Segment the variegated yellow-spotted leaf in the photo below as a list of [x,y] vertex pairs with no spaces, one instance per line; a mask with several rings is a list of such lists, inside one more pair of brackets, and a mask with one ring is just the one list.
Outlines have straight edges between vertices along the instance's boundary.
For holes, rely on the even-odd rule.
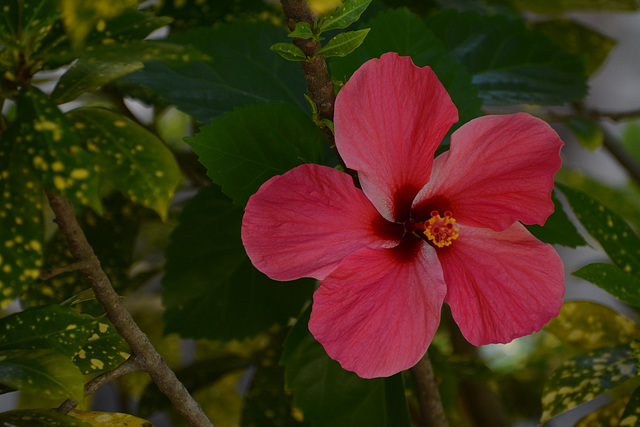
[[42,191],[38,175],[30,168],[28,155],[23,151],[22,137],[18,135],[17,129],[14,125],[0,137],[0,308],[5,307],[24,292],[38,276],[43,263],[44,232],[42,203]]
[[78,402],[84,402],[84,378],[80,371],[72,362],[69,357],[49,349],[33,349],[0,350],[0,384],[48,399],[72,399]]
[[629,345],[612,348],[608,347],[594,351],[566,362],[554,372],[544,386],[541,400],[543,412],[540,422],[544,422],[557,415],[574,408],[619,385],[637,375],[637,364]]
[[154,210],[164,219],[167,213],[169,203],[181,178],[180,170],[173,155],[160,139],[141,126],[122,116],[109,110],[88,107],[74,110],[68,113],[67,117],[83,140],[83,144],[92,156],[94,161],[100,165],[102,172],[101,191],[118,190],[132,201]]
[[82,0],[61,0],[60,5],[62,12],[62,16],[67,33],[73,44],[76,48],[82,46],[87,36],[94,27],[99,27],[105,25],[105,20],[116,16],[122,13],[129,8],[136,8],[138,4],[136,0],[94,0],[89,2]]
[[617,426],[621,418],[629,399],[628,397],[623,397],[612,402],[597,409],[593,412],[578,421],[573,427],[604,427]]
[[71,410],[68,415],[83,421],[94,427],[120,427],[124,426],[131,427],[153,427],[152,423],[144,419],[127,414],[121,413],[106,412]]
[[75,205],[89,206],[98,211],[102,210],[97,186],[99,171],[89,155],[82,148],[78,137],[67,120],[57,107],[44,93],[33,87],[29,87],[22,90],[17,103],[17,120],[14,124],[17,128],[19,142],[29,159],[29,166],[40,178],[45,187],[58,193],[70,200]]
[[0,413],[0,425],[4,426],[23,427],[92,427],[92,425],[74,417],[61,413],[54,409],[24,409],[22,410],[16,410]]
[[94,328],[86,343],[77,353],[74,357],[73,361],[85,375],[103,372],[113,369],[127,360],[130,355],[130,351],[129,347],[124,340],[117,332],[112,323],[105,318],[98,318],[94,324]]
[[83,347],[93,332],[95,320],[92,316],[81,314],[71,308],[54,305],[38,307],[18,312],[0,319],[0,349],[49,349],[66,356],[70,359]]
[[552,320],[545,326],[545,330],[552,333],[562,341],[576,346],[585,350],[592,350],[604,347],[612,347],[631,342],[635,339],[640,338],[640,327],[633,321],[621,315],[615,311],[603,305],[589,301],[566,301],[563,306],[558,316]]

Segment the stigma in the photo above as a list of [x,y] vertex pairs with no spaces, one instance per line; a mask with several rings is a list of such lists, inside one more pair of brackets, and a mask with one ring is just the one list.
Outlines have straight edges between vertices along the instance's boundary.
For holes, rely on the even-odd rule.
[[452,216],[452,213],[448,211],[444,213],[444,217],[441,217],[438,211],[432,211],[430,219],[424,223],[425,229],[423,232],[427,239],[433,243],[437,247],[443,247],[451,245],[456,238],[457,240],[459,228],[454,225],[456,221]]

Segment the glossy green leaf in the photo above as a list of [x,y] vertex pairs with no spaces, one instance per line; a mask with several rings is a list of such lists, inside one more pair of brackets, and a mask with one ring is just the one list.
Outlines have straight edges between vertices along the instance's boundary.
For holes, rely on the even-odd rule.
[[100,87],[108,83],[121,77],[143,68],[142,62],[122,63],[98,62],[90,62],[83,60],[77,60],[66,73],[61,76],[51,96],[53,101],[59,104],[71,101],[85,93],[94,91]]
[[614,348],[606,348],[594,351],[566,362],[554,372],[544,386],[542,397],[542,405],[543,413],[540,422],[545,422],[552,417],[575,407],[594,398],[599,395],[621,384],[637,374],[637,366],[629,346],[623,346]]
[[332,75],[337,79],[345,81],[367,60],[378,57],[387,52],[395,52],[403,56],[411,56],[416,65],[422,67],[427,65],[431,67],[447,90],[458,109],[460,120],[454,128],[482,114],[480,110],[482,102],[478,97],[478,89],[471,81],[471,76],[464,66],[447,53],[442,43],[425,25],[423,21],[414,14],[406,9],[382,11],[376,18],[362,24],[361,27],[369,27],[370,31],[361,46],[350,55],[332,58],[330,65]]
[[584,238],[579,234],[576,228],[565,213],[561,204],[554,193],[552,193],[552,200],[554,204],[554,212],[548,218],[543,227],[536,224],[530,225],[526,225],[526,228],[536,237],[543,242],[553,244],[558,244],[569,247],[574,248],[578,246],[586,245]]
[[285,368],[285,381],[288,389],[293,390],[295,406],[303,411],[305,421],[309,421],[314,426],[335,426],[398,427],[410,425],[401,373],[388,378],[362,379],[352,372],[342,369],[339,363],[329,358],[324,349],[313,337],[308,330],[308,321],[311,310],[307,309],[300,317],[292,329],[285,343],[285,348],[281,361]]
[[224,22],[231,16],[238,20],[254,20],[262,13],[269,10],[271,5],[262,0],[242,0],[224,1],[182,0],[178,1],[172,0],[158,0],[151,6],[157,15],[166,16],[173,18],[172,28],[172,32],[180,32],[189,31],[197,27],[204,27],[211,26],[217,23]]
[[99,28],[105,25],[104,20],[114,17],[122,13],[127,9],[137,7],[137,0],[95,0],[88,2],[81,0],[60,0],[60,5],[65,27],[74,46],[79,47],[83,45],[86,38],[89,33],[94,27]]
[[101,209],[100,200],[96,183],[99,177],[98,168],[87,152],[82,149],[80,141],[69,122],[56,106],[45,94],[33,87],[22,89],[18,104],[18,119],[14,126],[18,126],[18,142],[26,145],[27,154],[30,159],[31,167],[40,177],[45,187],[50,190],[56,191],[68,199],[75,205],[89,206],[100,212]]
[[628,122],[624,130],[622,137],[622,141],[623,145],[628,152],[634,157],[637,162],[640,162],[640,122],[638,121]]
[[101,22],[90,30],[85,41],[85,45],[107,45],[117,43],[117,44],[136,40],[142,40],[153,31],[171,23],[172,19],[168,17],[161,16],[157,16],[145,10],[140,10],[133,8],[126,8],[116,15],[107,19],[103,18]]
[[173,155],[163,142],[145,128],[110,110],[88,107],[74,110],[65,115],[85,142],[86,148],[103,172],[101,184],[103,191],[115,189],[126,195],[129,199],[155,211],[164,219],[166,216],[170,201],[181,179],[181,173]]
[[120,426],[125,427],[155,427],[149,421],[129,414],[113,412],[89,411],[73,410],[69,412],[69,416],[85,422],[94,427],[116,427]]
[[498,105],[506,105],[524,103],[546,105],[557,105],[582,99],[586,94],[587,88],[582,57],[567,52],[554,45],[545,36],[527,29],[523,21],[511,19],[498,15],[492,16],[481,16],[471,12],[463,13],[447,10],[429,18],[427,24],[441,39],[449,50],[473,75],[473,82],[478,86],[481,96],[487,104]]
[[81,314],[70,308],[53,305],[25,310],[0,319],[0,350],[19,349],[49,349],[71,358],[80,350],[92,333],[95,321],[93,317]]
[[596,10],[607,11],[631,11],[640,9],[640,3],[636,0],[513,0],[514,4],[521,8],[540,13],[558,13],[576,10],[588,10],[592,11]]
[[270,50],[278,54],[285,59],[289,61],[306,61],[307,57],[301,49],[292,43],[276,43],[270,47]]
[[345,0],[343,4],[331,14],[321,19],[317,27],[317,34],[336,29],[343,29],[348,27],[359,19],[361,15],[367,8],[371,2],[371,0]]
[[[136,246],[140,243],[139,234],[141,222],[158,217],[150,211],[131,202],[119,193],[115,193],[104,199],[105,209],[101,216],[89,209],[77,213],[78,221],[116,292],[122,295],[132,292],[139,283],[138,275],[131,277],[130,273]],[[48,304],[59,304],[90,288],[80,272],[76,271],[55,276],[46,280],[38,280],[31,284],[21,297],[21,303],[24,308]],[[45,256],[43,270],[49,270],[70,264],[75,261],[68,249],[68,244],[62,233],[58,232],[45,244]],[[97,314],[102,313],[102,308],[91,297],[89,302],[81,305],[82,311]],[[100,311],[93,311],[90,306],[97,307]]]
[[16,410],[0,413],[0,423],[5,426],[22,427],[95,427],[93,425],[68,415],[66,415],[54,409],[25,409],[23,410]]
[[616,266],[612,264],[600,263],[592,263],[581,268],[572,274],[598,286],[628,304],[636,307],[640,307],[640,294],[638,291],[640,288],[640,275],[631,275],[626,273]]
[[203,126],[195,137],[185,139],[199,157],[200,162],[206,167],[209,176],[238,206],[244,206],[251,195],[255,193],[262,184],[273,176],[281,174],[303,163],[321,163],[325,138],[323,134],[303,112],[294,106],[282,103],[261,103],[237,109],[221,118],[214,118],[210,125]]
[[316,52],[314,56],[331,57],[336,56],[341,57],[345,56],[352,52],[362,44],[370,29],[359,30],[341,33],[332,38],[327,44]]
[[321,40],[325,39],[314,34],[309,23],[300,21],[296,23],[295,29],[288,34],[288,37],[293,38],[312,39],[317,40]]
[[628,400],[625,398],[620,398],[612,402],[597,409],[593,412],[579,420],[573,427],[603,427],[618,426]]
[[17,128],[14,126],[0,136],[0,308],[5,307],[24,292],[28,285],[37,278],[43,263],[44,231],[42,208],[42,189],[37,175],[30,167],[30,160],[25,151],[24,143],[21,143],[22,137],[18,136]]
[[165,308],[166,333],[177,332],[184,337],[218,339],[238,339],[255,335],[276,323],[285,324],[291,316],[295,316],[314,289],[314,280],[306,279],[286,283],[273,281],[253,267],[244,249],[240,235],[243,208],[233,204],[216,186],[212,185],[203,190],[186,205],[179,219],[180,224],[173,233],[165,254],[167,260],[163,282],[163,301]]
[[171,37],[171,42],[193,45],[214,59],[212,63],[196,63],[177,68],[173,68],[155,63],[146,63],[144,69],[125,77],[124,81],[139,83],[156,93],[167,102],[175,105],[183,111],[190,114],[202,123],[208,123],[211,118],[222,115],[233,108],[258,102],[281,101],[293,104],[305,109],[306,103],[303,97],[306,87],[303,74],[300,70],[300,65],[285,61],[268,49],[275,43],[287,41],[286,30],[263,22],[236,22],[222,25],[215,29],[204,28]]
[[90,336],[85,344],[75,355],[73,359],[74,364],[79,368],[84,375],[88,375],[108,371],[114,369],[125,361],[130,357],[130,350],[127,344],[117,331],[111,322],[104,318],[101,318],[94,321]]
[[640,388],[637,388],[631,396],[626,406],[623,414],[618,425],[626,427],[636,427],[640,426]]
[[598,124],[590,120],[577,118],[573,118],[566,121],[565,124],[574,134],[582,146],[590,150],[594,150],[602,146],[604,135]]
[[0,350],[0,383],[24,392],[51,399],[63,399],[70,398],[78,402],[84,402],[84,382],[83,375],[68,357],[49,349],[21,349],[19,350]]
[[620,218],[617,214],[600,203],[581,192],[564,185],[558,184],[558,188],[565,194],[578,219],[589,233],[597,240],[614,263],[627,274],[640,275],[640,240],[633,230],[624,219]]
[[584,350],[593,350],[604,347],[611,347],[632,342],[635,339],[640,338],[640,327],[633,321],[619,314],[615,311],[603,305],[589,301],[566,301],[563,306],[558,316],[554,318],[545,326],[545,330],[553,334],[565,343],[571,344]]
[[615,40],[580,24],[575,21],[567,19],[559,19],[555,20],[542,21],[532,24],[533,29],[542,33],[549,37],[554,43],[570,52],[577,54],[581,54],[586,56],[585,71],[587,75],[593,74],[604,62],[608,56],[611,50],[616,44]]
[[556,175],[556,179],[560,182],[580,191],[587,194],[630,222],[636,229],[640,229],[640,191],[632,185],[624,185],[613,188],[578,171],[562,168]]

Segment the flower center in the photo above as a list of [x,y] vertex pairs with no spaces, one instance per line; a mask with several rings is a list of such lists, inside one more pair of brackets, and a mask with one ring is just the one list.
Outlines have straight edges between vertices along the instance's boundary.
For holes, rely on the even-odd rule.
[[424,235],[438,247],[442,247],[451,245],[453,241],[457,238],[459,229],[453,225],[456,220],[452,217],[452,213],[448,211],[444,213],[444,217],[441,217],[438,211],[431,211],[431,218],[423,224],[425,225]]

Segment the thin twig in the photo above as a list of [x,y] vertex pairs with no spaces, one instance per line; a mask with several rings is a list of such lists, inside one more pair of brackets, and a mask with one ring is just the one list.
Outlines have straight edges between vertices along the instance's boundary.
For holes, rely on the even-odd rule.
[[55,215],[55,221],[68,242],[69,250],[76,260],[87,262],[87,266],[81,270],[85,279],[91,286],[94,291],[96,298],[105,309],[107,317],[114,325],[119,334],[125,339],[143,367],[161,391],[167,396],[178,413],[183,416],[190,426],[213,426],[198,403],[194,400],[182,383],[178,380],[175,374],[166,364],[164,360],[157,352],[149,340],[135,322],[130,314],[124,307],[120,298],[113,288],[109,279],[100,264],[76,219],[73,208],[69,202],[63,197],[47,191],[49,203]]
[[49,270],[42,270],[39,275],[39,279],[44,281],[59,275],[70,272],[74,271],[78,271],[88,267],[89,264],[87,260],[83,260],[81,261],[77,261],[62,267],[57,268]]
[[[84,395],[89,396],[97,392],[98,389],[104,385],[120,377],[132,372],[138,371],[143,369],[138,357],[132,354],[127,360],[112,370],[102,373],[94,378],[85,385]],[[78,403],[72,399],[68,399],[61,404],[57,411],[66,414],[77,407]]]
[[448,425],[438,388],[438,384],[427,352],[424,356],[410,371],[414,385],[418,402],[420,407],[424,427],[447,427]]
[[637,185],[640,185],[640,164],[622,147],[620,145],[616,138],[607,130],[601,127],[604,136],[603,141],[603,145],[612,155],[628,173],[631,178],[635,181]]

